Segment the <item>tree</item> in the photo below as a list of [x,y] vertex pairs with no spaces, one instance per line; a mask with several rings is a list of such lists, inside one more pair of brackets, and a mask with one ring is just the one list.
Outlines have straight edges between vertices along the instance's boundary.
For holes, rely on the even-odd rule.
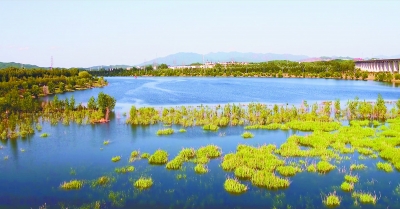
[[88,109],[92,110],[96,110],[97,109],[97,105],[94,97],[93,96],[91,97],[90,98],[87,105]]
[[97,102],[98,108],[103,111],[105,111],[107,108],[110,112],[111,111],[114,109],[116,102],[115,98],[112,97],[108,95],[103,93],[104,92],[100,92],[98,95]]
[[167,65],[163,63],[159,65],[158,68],[161,69],[168,69],[168,65]]
[[377,98],[375,110],[377,114],[377,118],[380,119],[385,119],[386,116],[385,115],[387,111],[387,106],[386,108],[385,102],[381,95],[382,94],[378,94],[378,98]]
[[81,78],[92,78],[92,75],[90,74],[86,71],[83,71],[79,72],[78,76]]

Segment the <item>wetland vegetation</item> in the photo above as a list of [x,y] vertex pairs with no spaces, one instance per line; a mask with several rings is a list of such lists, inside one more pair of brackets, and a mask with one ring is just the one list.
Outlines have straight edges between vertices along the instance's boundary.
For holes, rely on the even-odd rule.
[[[371,206],[400,206],[396,191],[400,166],[400,101],[385,101],[380,94],[374,102],[356,98],[346,101],[303,102],[299,104],[267,104],[256,102],[244,104],[202,105],[184,105],[172,107],[132,106],[126,116],[110,118],[110,123],[96,124],[114,109],[116,102],[114,98],[101,92],[97,97],[91,97],[86,105],[76,105],[73,97],[60,100],[57,95],[48,101],[41,101],[39,110],[5,114],[1,128],[3,146],[9,146],[22,142],[24,146],[17,149],[19,155],[3,155],[4,148],[0,148],[3,157],[26,159],[32,151],[26,143],[38,143],[43,146],[56,143],[57,151],[48,147],[46,151],[57,153],[63,150],[78,149],[63,175],[50,178],[48,187],[59,196],[65,207],[95,206],[99,208],[108,207],[153,206],[157,204],[168,207],[208,208],[216,205],[223,207],[245,206],[253,200],[256,208],[264,207],[289,208],[320,208],[324,205],[347,208],[367,204]],[[84,203],[66,198],[70,195],[83,195],[89,193]],[[85,143],[95,147],[88,156],[79,146]],[[73,149],[60,142],[61,136],[72,140]],[[87,168],[78,163],[93,154],[92,162],[86,162]],[[85,135],[103,131],[86,141]],[[274,141],[275,134],[281,134],[282,141]],[[127,143],[122,143],[122,138],[135,138]],[[110,129],[117,129],[111,134],[107,134]],[[121,129],[125,135],[116,135]],[[57,126],[62,131],[53,131]],[[2,166],[10,162],[4,160]]]

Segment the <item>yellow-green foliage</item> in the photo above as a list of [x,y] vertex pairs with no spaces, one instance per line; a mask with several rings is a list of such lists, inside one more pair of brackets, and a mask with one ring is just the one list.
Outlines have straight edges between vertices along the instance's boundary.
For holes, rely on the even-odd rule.
[[346,179],[344,180],[350,183],[357,183],[359,179],[358,180],[358,176],[354,175],[356,176],[350,175],[345,175],[344,179]]
[[101,176],[92,183],[92,187],[100,186],[104,186],[109,184],[111,182],[111,178],[106,176]]
[[236,177],[244,179],[250,179],[255,172],[254,169],[249,168],[245,166],[241,166],[236,168],[234,173]]
[[123,173],[124,174],[129,172],[133,172],[135,168],[133,167],[135,166],[124,166],[126,167],[116,168],[115,167],[115,172],[119,173]]
[[324,198],[323,203],[327,206],[339,206],[341,202],[341,200],[336,194],[336,192],[334,192],[329,194]]
[[285,166],[280,166],[276,168],[276,170],[280,175],[285,176],[294,176],[296,173],[301,172],[301,169],[297,167],[289,165]]
[[197,157],[192,160],[193,163],[198,164],[207,164],[210,160],[208,157],[204,156],[200,157]]
[[83,181],[79,180],[72,180],[68,182],[63,182],[60,186],[60,188],[67,190],[76,190],[82,188],[82,187],[84,183]]
[[212,124],[208,124],[203,126],[203,130],[217,131],[219,128],[218,126]]
[[241,136],[244,138],[253,138],[254,136],[251,132],[245,131],[247,132],[244,132]]
[[352,195],[353,198],[358,199],[361,203],[366,204],[375,204],[377,200],[377,199],[376,195],[373,195],[370,193],[357,192],[353,192]]
[[317,171],[321,173],[326,173],[334,169],[335,167],[335,166],[331,164],[327,161],[321,161],[317,163]]
[[186,131],[187,130],[182,128],[178,131],[181,133],[185,133]]
[[121,156],[115,156],[113,157],[112,157],[111,161],[113,162],[117,162],[121,160]]
[[312,164],[308,166],[307,169],[308,172],[317,172],[317,169],[315,164]]
[[110,140],[105,140],[104,142],[103,140],[103,145],[108,145],[110,142]]
[[149,153],[142,153],[141,158],[147,159],[151,156],[150,155]]
[[184,158],[179,155],[172,160],[167,163],[166,166],[167,169],[176,170],[180,169],[182,166],[185,160]]
[[349,192],[353,190],[354,188],[354,184],[352,183],[346,182],[346,181],[341,184],[341,189],[344,191]]
[[192,148],[183,148],[179,153],[178,155],[186,159],[190,159],[194,157],[195,157],[196,153],[196,151]]
[[149,188],[153,185],[153,181],[151,177],[145,178],[147,177],[140,177],[136,182],[135,180],[134,186],[137,188],[144,189]]
[[229,192],[232,193],[237,193],[235,194],[246,192],[248,189],[246,185],[242,184],[236,179],[228,178],[224,183],[224,189]]
[[171,128],[166,128],[168,129],[164,129],[158,130],[156,134],[159,135],[170,135],[174,133],[174,130]]
[[268,171],[260,170],[262,171],[258,171],[252,176],[251,181],[255,186],[264,187],[270,189],[279,189],[288,187],[290,185],[290,181],[288,179],[284,179],[276,176],[272,173]]
[[39,136],[42,137],[48,137],[50,135],[47,133],[43,133]]
[[135,151],[137,150],[133,151],[132,150],[130,157],[132,158],[136,158],[140,155],[139,151]]
[[207,173],[208,171],[208,170],[205,166],[204,164],[197,164],[194,168],[195,172],[201,174]]
[[376,163],[378,169],[380,170],[384,170],[386,172],[392,172],[393,170],[393,168],[391,164],[387,163],[378,162],[377,165]]
[[158,149],[160,150],[155,151],[149,158],[149,163],[154,164],[163,164],[167,163],[168,159],[168,153],[166,151],[162,150]]
[[368,167],[363,164],[351,164],[350,169],[351,170],[362,170],[367,168]]
[[203,157],[212,158],[216,158],[220,156],[221,155],[221,151],[219,147],[215,145],[207,145],[207,146],[199,148],[196,152],[196,155],[198,158]]

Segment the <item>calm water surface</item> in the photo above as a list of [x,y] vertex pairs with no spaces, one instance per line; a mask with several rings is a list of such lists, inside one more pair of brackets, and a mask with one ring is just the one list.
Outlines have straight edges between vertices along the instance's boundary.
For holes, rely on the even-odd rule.
[[[38,208],[46,203],[49,208],[77,208],[96,201],[102,201],[102,208],[287,208],[323,208],[321,195],[336,191],[342,198],[341,208],[361,208],[355,205],[350,193],[341,192],[340,187],[344,174],[335,170],[326,175],[312,174],[303,172],[289,179],[293,182],[288,189],[274,191],[255,187],[248,181],[241,181],[251,188],[243,195],[231,195],[223,190],[223,184],[227,176],[233,177],[233,172],[224,172],[220,166],[221,159],[212,159],[208,165],[209,173],[200,175],[194,173],[194,164],[185,162],[183,171],[167,171],[164,166],[150,166],[145,159],[128,163],[130,153],[134,150],[151,153],[160,148],[168,151],[170,160],[184,147],[198,148],[205,145],[214,144],[222,148],[224,154],[235,151],[237,145],[241,143],[255,146],[267,143],[279,145],[296,132],[290,131],[274,131],[258,130],[252,131],[256,136],[246,141],[240,135],[243,131],[243,127],[234,127],[222,128],[217,132],[205,132],[199,127],[187,128],[187,132],[160,137],[155,134],[162,125],[136,127],[125,124],[126,117],[119,113],[128,112],[131,105],[142,106],[166,106],[187,105],[261,102],[265,103],[298,104],[305,100],[310,102],[339,99],[344,103],[349,99],[354,99],[357,95],[360,99],[375,100],[379,93],[387,100],[398,100],[400,89],[390,85],[369,81],[350,81],[323,79],[221,78],[107,78],[110,86],[100,89],[93,89],[58,95],[61,99],[73,95],[77,101],[85,103],[91,96],[96,96],[100,90],[117,98],[116,113],[109,124],[85,125],[72,124],[67,127],[61,124],[54,126],[44,122],[42,131],[51,134],[46,138],[41,138],[39,132],[28,138],[15,140],[1,141],[3,147],[0,151],[0,208]],[[356,189],[374,193],[380,198],[377,205],[360,205],[364,208],[400,208],[400,193],[395,190],[400,183],[399,172],[387,173],[376,170],[375,164],[379,159],[358,160],[358,154],[351,154],[351,161],[342,161],[339,167],[348,167],[352,163],[363,163],[369,166],[367,170],[352,172],[360,175],[360,183],[356,184]],[[91,188],[88,183],[79,191],[65,191],[58,188],[62,182],[77,179],[90,181],[104,175],[114,176],[115,180],[108,188]],[[143,191],[135,189],[131,184],[141,176],[151,176],[154,181],[153,187]],[[129,164],[135,166],[135,171],[127,174],[115,174],[114,169]],[[118,201],[112,201],[108,198],[111,191],[118,195]],[[122,160],[116,163],[111,162],[111,157],[121,155]],[[185,174],[187,178],[178,180],[177,174]],[[110,140],[110,145],[103,145],[103,140]],[[225,132],[224,138],[219,136],[219,132]],[[297,132],[296,134],[303,135],[308,133]],[[180,126],[172,126],[177,131]],[[3,160],[6,155],[9,160]]]

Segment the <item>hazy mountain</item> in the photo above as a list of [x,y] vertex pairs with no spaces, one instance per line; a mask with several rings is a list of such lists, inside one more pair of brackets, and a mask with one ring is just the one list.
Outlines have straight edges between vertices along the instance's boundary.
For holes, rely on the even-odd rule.
[[297,61],[305,59],[310,57],[303,55],[282,54],[264,53],[253,53],[231,52],[220,52],[204,54],[204,55],[196,53],[189,53],[181,52],[178,53],[158,58],[143,63],[137,64],[140,66],[147,65],[155,63],[159,64],[164,63],[168,65],[188,65],[192,63],[197,63],[195,62],[203,63],[203,56],[204,58],[204,62],[208,61],[215,62],[225,62],[229,61],[244,62],[263,62],[273,60],[286,60]]
[[12,62],[6,63],[8,62],[0,62],[0,69],[3,69],[9,67],[14,67],[21,68],[22,66],[27,69],[34,68],[39,68],[39,66],[27,64],[24,64]]
[[110,69],[121,68],[125,68],[132,67],[132,65],[101,65],[97,66],[94,66],[86,68],[83,69],[89,69],[87,70],[93,69],[91,70],[104,69]]

